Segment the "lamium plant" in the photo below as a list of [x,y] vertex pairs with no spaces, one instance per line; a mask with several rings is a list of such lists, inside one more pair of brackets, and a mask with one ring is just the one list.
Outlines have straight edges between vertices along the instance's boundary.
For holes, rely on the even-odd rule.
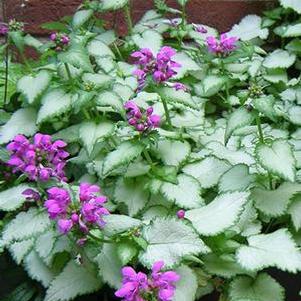
[[[73,17],[42,25],[50,32],[49,40],[42,42],[26,33],[22,23],[12,20],[0,26],[0,32],[5,38],[0,54],[5,63],[1,65],[0,166],[1,254],[5,257],[9,253],[17,265],[22,266],[32,281],[26,280],[3,300],[68,301],[93,292],[100,300],[149,301],[195,301],[215,292],[219,301],[287,301],[284,286],[270,275],[270,267],[296,274],[301,272],[301,87],[300,79],[301,35],[299,0],[281,0],[279,7],[260,16],[250,15],[245,17],[228,32],[222,33],[204,24],[189,24],[187,0],[178,0],[178,8],[171,8],[163,1],[155,1],[154,9],[147,12],[136,25],[131,18],[131,4],[129,0],[84,1]],[[123,9],[128,27],[128,35],[119,38],[113,30],[104,28],[98,13]],[[34,47],[40,57],[34,61],[25,57],[24,49]]]

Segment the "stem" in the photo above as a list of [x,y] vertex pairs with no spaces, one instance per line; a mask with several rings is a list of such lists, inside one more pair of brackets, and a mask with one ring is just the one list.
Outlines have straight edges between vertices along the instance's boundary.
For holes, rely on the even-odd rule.
[[150,165],[154,164],[153,163],[151,158],[147,149],[146,148],[143,152],[144,155],[146,159],[149,164]]
[[69,81],[72,82],[72,77],[70,69],[67,63],[64,63],[65,68],[68,76]]
[[120,60],[124,61],[124,59],[115,41],[113,44],[113,45],[120,59]]
[[[265,144],[264,137],[261,125],[261,119],[259,115],[260,114],[257,114],[256,119],[257,126],[258,130],[258,132],[260,143]],[[273,190],[273,186],[272,177],[269,171],[268,170],[268,174],[269,186],[270,190]]]
[[86,119],[90,120],[91,118],[89,112],[88,113],[87,109],[83,109],[83,113],[84,113]]
[[261,120],[259,114],[258,114],[256,118],[257,127],[258,129],[259,139],[262,144],[266,143],[264,142],[264,138],[262,129],[261,124]]
[[166,99],[161,98],[165,113],[167,123],[169,128],[172,128],[172,125],[169,112],[167,104],[165,100]]
[[94,235],[90,232],[86,235],[88,236],[99,242],[104,243],[113,243],[113,241],[104,239],[102,239]]
[[8,39],[6,36],[6,42],[5,59],[5,76],[4,93],[4,107],[6,107],[7,103],[8,86],[8,82],[9,66],[9,54],[8,43]]
[[133,30],[133,24],[131,16],[130,5],[130,3],[128,3],[125,7],[124,9],[126,21],[127,23],[128,31],[129,35],[131,35]]
[[26,67],[29,72],[32,73],[32,69],[25,56],[23,52],[19,52],[24,64],[25,64]]

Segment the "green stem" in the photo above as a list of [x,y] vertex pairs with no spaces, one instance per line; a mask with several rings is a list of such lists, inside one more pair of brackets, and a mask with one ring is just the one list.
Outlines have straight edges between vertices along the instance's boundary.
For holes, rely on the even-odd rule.
[[168,108],[167,103],[164,98],[161,98],[165,113],[166,120],[169,128],[172,128],[172,125],[170,116]]
[[120,59],[120,60],[124,61],[124,59],[115,41],[113,44],[113,45]]
[[72,79],[73,81],[70,69],[67,63],[64,63],[64,64],[67,74],[69,80],[72,84]]
[[151,158],[147,149],[146,148],[143,152],[144,155],[146,159],[149,164],[150,165],[154,164],[153,163]]
[[88,113],[87,109],[83,109],[83,113],[84,113],[86,119],[90,120],[91,118],[89,112]]
[[262,129],[261,124],[261,120],[259,115],[256,116],[256,120],[258,131],[259,139],[262,144],[266,143],[264,142],[264,138]]
[[133,30],[133,24],[131,15],[130,6],[130,1],[125,7],[124,9],[126,21],[127,23],[128,31],[129,35],[131,35]]
[[94,235],[90,232],[86,235],[88,236],[99,242],[104,243],[114,243],[113,241],[100,238]]
[[8,82],[9,66],[9,57],[8,40],[6,36],[6,41],[5,58],[5,76],[4,93],[4,107],[6,107],[7,103],[8,86]]
[[[260,114],[257,114],[256,119],[257,126],[258,130],[258,134],[260,142],[260,143],[265,144],[264,136],[263,133],[261,123],[261,119],[259,115]],[[273,190],[273,186],[272,177],[269,171],[268,170],[268,174],[269,186],[270,190]]]

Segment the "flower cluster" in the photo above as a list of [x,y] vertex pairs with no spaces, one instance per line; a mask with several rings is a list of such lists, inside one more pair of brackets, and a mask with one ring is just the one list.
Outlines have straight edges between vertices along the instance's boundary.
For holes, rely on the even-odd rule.
[[160,116],[155,114],[153,114],[153,107],[149,107],[144,111],[142,112],[135,102],[131,101],[127,101],[124,106],[127,112],[127,116],[128,122],[130,125],[135,127],[137,131],[141,132],[145,132],[154,128],[155,128],[159,127],[160,123]]
[[14,19],[13,19],[9,21],[8,26],[8,30],[12,32],[13,31],[23,31],[24,29],[24,23],[22,22],[20,22]]
[[236,43],[238,40],[238,38],[236,37],[228,37],[227,34],[221,34],[220,39],[218,39],[212,36],[207,37],[207,41],[206,39],[208,50],[212,53],[220,55],[227,55],[231,52],[236,49]]
[[90,225],[96,225],[101,228],[105,227],[105,222],[102,217],[111,213],[103,206],[107,199],[105,196],[99,195],[100,189],[97,185],[93,185],[88,183],[81,183],[79,189],[79,203],[72,203],[69,192],[63,188],[54,187],[47,190],[48,198],[45,204],[50,219],[57,220],[58,228],[61,233],[66,234],[76,225],[78,225],[80,230],[85,233],[88,233]]
[[3,36],[7,35],[7,34],[9,30],[8,25],[4,23],[1,23],[0,26],[0,35],[4,35]]
[[68,35],[59,33],[52,33],[50,36],[50,40],[54,42],[55,46],[54,47],[57,52],[59,52],[65,49],[69,44],[70,43],[70,39]]
[[181,67],[180,64],[172,60],[172,58],[177,52],[171,47],[166,46],[161,48],[161,49],[155,57],[150,49],[144,48],[138,51],[134,52],[131,56],[137,61],[134,63],[140,67],[134,71],[134,75],[136,75],[138,79],[139,85],[138,90],[141,90],[145,85],[147,75],[151,74],[153,79],[156,83],[160,83],[165,82],[172,77],[177,74],[175,68]]
[[136,273],[134,269],[130,267],[123,267],[122,272],[123,277],[122,286],[119,290],[115,292],[115,295],[120,298],[123,298],[124,301],[140,301],[149,300],[152,296],[155,300],[164,301],[171,301],[174,295],[176,287],[175,283],[179,281],[180,277],[176,272],[172,271],[162,272],[164,265],[164,261],[159,261],[154,263],[151,274],[148,278],[146,274],[140,272]]
[[63,149],[66,145],[65,141],[59,140],[52,143],[51,136],[38,133],[34,136],[32,144],[24,135],[17,135],[12,142],[7,145],[7,149],[11,154],[10,158],[7,163],[9,166],[13,167],[13,173],[21,172],[27,175],[30,180],[38,181],[36,180],[46,181],[53,177],[60,179],[58,180],[66,181],[64,170],[66,163],[65,159],[70,155]]

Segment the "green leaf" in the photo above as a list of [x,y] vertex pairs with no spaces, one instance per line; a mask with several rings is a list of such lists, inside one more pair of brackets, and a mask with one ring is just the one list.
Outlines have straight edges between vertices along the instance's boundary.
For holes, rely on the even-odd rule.
[[56,229],[49,229],[46,232],[41,234],[36,240],[35,245],[35,249],[39,256],[43,259],[47,259],[54,247],[58,234]]
[[156,152],[162,160],[166,165],[172,165],[177,166],[181,164],[189,155],[191,151],[191,149],[190,144],[186,141],[181,142],[181,141],[174,140],[170,140],[166,139],[167,140],[159,140],[157,144],[157,147]]
[[197,71],[201,69],[199,65],[187,54],[183,52],[177,52],[173,59],[175,61],[181,65],[181,67],[176,69],[177,73],[173,78],[176,79],[180,79],[184,77],[185,75],[191,71]]
[[138,33],[132,36],[132,38],[134,42],[138,47],[140,49],[144,48],[148,48],[155,54],[159,51],[162,46],[163,40],[163,36],[162,38],[161,34],[154,30],[148,29],[150,30],[146,30],[142,33]]
[[68,143],[77,142],[79,141],[79,131],[81,124],[78,124],[65,128],[58,132],[53,135],[52,136],[53,140],[59,140],[59,139],[63,140]]
[[284,301],[285,299],[284,289],[276,280],[266,273],[261,273],[257,275],[256,279],[246,276],[241,276],[237,277],[231,282],[229,292],[230,297],[230,301],[249,301],[253,300],[260,301]]
[[263,66],[267,68],[288,68],[293,65],[296,59],[296,55],[295,54],[291,54],[287,51],[279,49],[277,49],[268,55],[265,59],[263,63]]
[[248,238],[249,246],[243,246],[238,249],[236,256],[238,261],[241,266],[251,271],[257,271],[269,267],[276,267],[284,271],[295,273],[301,270],[301,254],[296,244],[287,229],[281,229],[269,234],[261,234],[252,236]]
[[175,272],[180,276],[180,280],[176,283],[176,287],[175,294],[173,298],[173,301],[194,301],[195,299],[198,286],[198,281],[197,276],[193,270],[187,266],[186,265],[182,265],[176,269]]
[[5,244],[15,240],[23,240],[37,235],[45,231],[49,227],[51,223],[48,215],[44,212],[39,212],[37,208],[32,208],[25,212],[21,212],[9,223],[8,223],[4,229],[2,238]]
[[263,78],[272,83],[277,83],[282,82],[286,83],[288,81],[287,74],[286,70],[279,68],[275,68],[277,69],[268,69],[267,72],[268,73],[263,76]]
[[38,113],[37,122],[39,124],[52,118],[61,115],[61,114],[66,112],[71,108],[72,100],[72,95],[67,93],[61,89],[57,89],[51,91],[45,95],[42,99],[42,105]]
[[103,165],[103,174],[106,175],[113,170],[122,165],[125,165],[129,163],[135,159],[140,155],[143,150],[144,146],[135,142],[126,141],[119,145],[113,152],[109,153],[107,157],[105,159]]
[[64,63],[69,64],[77,68],[79,68],[87,72],[93,72],[93,69],[90,61],[89,56],[85,48],[77,44],[75,46],[71,46],[67,51],[62,52],[58,55],[58,59]]
[[87,47],[89,54],[96,57],[110,57],[114,58],[115,56],[110,47],[103,42],[96,38],[90,42]]
[[179,90],[177,91],[173,88],[167,87],[162,88],[158,89],[158,92],[161,97],[171,104],[171,105],[175,103],[177,104],[181,104],[187,106],[191,108],[197,108],[197,106],[196,104],[189,93],[182,91],[184,90]]
[[225,84],[227,80],[225,77],[223,77],[215,75],[209,75],[203,79],[200,84],[199,84],[195,86],[196,92],[199,96],[204,97],[210,97],[218,93],[222,88]]
[[253,102],[255,109],[263,114],[270,119],[275,122],[277,121],[277,115],[275,109],[274,110],[275,99],[273,95],[267,95],[269,96],[264,96],[257,98],[254,99]]
[[44,287],[48,287],[55,275],[55,273],[50,269],[46,265],[34,250],[33,249],[26,257],[24,261],[24,263],[25,269],[31,278],[40,282],[41,282]]
[[174,166],[161,166],[163,167],[152,166],[151,172],[153,176],[154,176],[158,179],[164,182],[170,182],[168,183],[178,184],[177,173],[177,168]]
[[225,161],[218,159],[214,157],[207,157],[201,161],[189,164],[183,167],[183,172],[192,176],[198,180],[203,188],[209,188],[217,184],[221,175],[225,173],[231,166]]
[[106,244],[106,242],[103,246],[101,253],[96,257],[96,261],[99,267],[99,273],[105,282],[109,284],[111,286],[117,289],[121,286],[122,277],[121,273],[121,269],[123,265],[121,260],[118,255],[118,245],[114,244]]
[[225,141],[227,142],[231,136],[234,131],[240,128],[251,124],[254,119],[254,115],[245,108],[241,107],[233,112],[229,117],[227,124],[225,135]]
[[30,76],[30,75],[22,77],[18,82],[17,85],[17,91],[21,92],[25,97],[29,104],[33,103],[38,97],[42,95],[43,92],[47,89],[49,85],[51,80],[51,76],[49,72],[42,70],[35,76]]
[[290,108],[288,112],[289,118],[292,123],[297,125],[301,125],[301,106],[294,106]]
[[208,253],[210,250],[203,242],[193,230],[192,228],[188,226],[182,221],[169,218],[157,218],[149,225],[144,228],[142,235],[148,245],[146,250],[141,254],[140,259],[142,263],[148,267],[152,266],[155,261],[162,260],[165,262],[166,268],[169,268],[180,262],[181,258],[190,255],[196,255],[200,253]]
[[280,4],[285,8],[290,8],[294,10],[298,13],[301,14],[301,4],[299,0],[280,0]]
[[74,28],[79,28],[85,24],[92,16],[93,14],[93,10],[91,9],[88,9],[84,10],[80,10],[75,13],[73,17],[72,24]]
[[278,27],[274,30],[276,34],[280,35],[282,37],[297,37],[301,36],[301,25],[300,23],[296,23],[298,24],[290,25],[284,26],[286,25],[280,26]]
[[252,189],[251,194],[251,198],[254,202],[255,207],[265,214],[269,216],[276,217],[285,214],[290,201],[297,193],[301,193],[301,184],[295,183],[285,182],[280,185],[277,189],[273,190],[267,190],[260,188],[256,188]]
[[94,292],[98,290],[101,285],[101,281],[94,276],[89,270],[82,265],[77,265],[72,259],[66,266],[62,272],[52,281],[46,293],[45,301],[66,301],[74,299],[75,297]]
[[24,37],[24,41],[25,45],[32,47],[39,51],[39,48],[44,45],[43,44],[40,40],[39,40],[28,34]]
[[125,178],[137,177],[138,176],[144,175],[148,173],[151,167],[152,166],[148,165],[145,161],[136,161],[138,162],[134,162],[129,165],[125,174],[124,175]]
[[106,225],[103,230],[103,231],[106,236],[113,236],[117,234],[125,232],[133,228],[141,227],[142,223],[140,220],[129,217],[129,216],[117,214],[111,214],[109,215],[104,217],[105,223],[106,221]]
[[128,0],[100,0],[100,8],[103,10],[116,10],[125,6],[128,2]]
[[37,129],[38,129],[36,125],[36,111],[32,108],[23,108],[14,112],[10,119],[9,120],[5,125],[1,127],[0,132],[0,144],[6,143],[13,139],[16,135],[21,134],[28,136],[30,136],[36,133]]
[[116,112],[124,113],[124,109],[122,100],[120,96],[117,93],[113,92],[106,91],[101,93],[100,93],[96,100],[98,105],[103,106],[109,106],[113,108],[113,111],[118,111]]
[[288,209],[288,212],[291,216],[292,221],[295,228],[298,232],[301,228],[301,196],[299,195],[297,195],[292,201]]
[[178,184],[166,183],[165,181],[161,187],[161,192],[169,201],[173,202],[180,207],[189,209],[198,208],[204,205],[204,201],[200,195],[201,191],[201,187],[198,181],[194,178],[190,176],[184,174],[180,174],[177,178],[178,180]]
[[244,41],[248,41],[258,37],[261,39],[266,39],[268,36],[269,32],[267,28],[262,28],[262,18],[256,15],[248,15],[242,19],[239,24],[233,26],[233,27],[229,33],[228,32],[229,36],[233,36],[237,37],[241,40]]
[[124,266],[126,265],[137,255],[138,251],[135,245],[136,244],[134,244],[130,242],[121,242],[123,243],[119,243],[117,249],[118,256],[121,261],[123,267]]
[[19,208],[26,200],[25,196],[21,194],[27,189],[31,187],[30,186],[25,184],[21,184],[0,192],[0,210],[7,211],[14,211],[14,210]]
[[120,178],[116,184],[114,196],[116,202],[121,202],[126,204],[128,209],[129,215],[132,216],[136,215],[140,210],[144,208],[148,200],[149,196],[148,192],[144,188],[145,184],[146,184],[144,179],[126,179]]
[[[189,0],[177,0],[177,1],[181,6],[185,6]],[[187,301],[188,301],[188,300],[187,299]]]
[[295,172],[296,174],[295,165],[296,165],[294,156],[292,151],[292,147],[285,141],[281,140],[275,140],[270,146],[263,144],[258,144],[255,149],[256,157],[260,163],[266,170],[283,178],[292,182],[295,180]]
[[205,255],[203,259],[205,268],[210,274],[215,275],[226,278],[231,278],[239,274],[245,274],[246,272],[236,261],[234,256],[228,255],[223,255],[219,256],[215,254],[207,254],[209,255]]
[[219,192],[223,193],[224,192],[239,191],[243,191],[247,190],[250,185],[254,182],[255,182],[255,176],[249,174],[249,169],[247,165],[243,164],[237,164],[223,174],[220,178],[218,188],[219,186]]
[[97,124],[91,121],[89,123],[89,121],[81,124],[79,131],[79,135],[81,140],[82,140],[84,145],[87,150],[87,151],[90,156],[92,152],[96,144],[96,143],[110,135],[111,135],[114,130],[114,124],[108,121],[102,121]]
[[255,161],[252,155],[248,154],[245,150],[242,149],[234,150],[229,147],[224,146],[222,143],[216,141],[212,141],[206,145],[206,148],[211,151],[211,155],[212,155],[220,159],[228,161],[231,164],[235,165],[240,163],[245,164],[249,166],[254,165]]
[[9,36],[10,40],[11,39],[13,43],[19,51],[23,53],[24,49],[24,42],[25,44],[23,32],[19,31],[9,31],[8,37]]
[[228,193],[217,196],[212,202],[207,205],[200,208],[187,211],[185,215],[186,218],[191,221],[194,227],[198,232],[199,234],[207,236],[217,235],[235,224],[239,217],[242,211],[244,206],[248,202],[249,193],[245,192],[235,192],[231,193]]
[[[83,81],[92,83],[94,84],[96,89],[102,88],[106,88],[111,84],[112,80],[111,76],[101,73],[95,73],[97,74],[91,73],[85,73],[82,77]],[[111,100],[110,98],[109,100]]]
[[34,240],[32,237],[31,239],[23,240],[19,242],[15,242],[10,245],[9,248],[11,254],[15,261],[18,265],[21,264],[21,263],[24,258],[30,251],[33,248],[34,244]]

